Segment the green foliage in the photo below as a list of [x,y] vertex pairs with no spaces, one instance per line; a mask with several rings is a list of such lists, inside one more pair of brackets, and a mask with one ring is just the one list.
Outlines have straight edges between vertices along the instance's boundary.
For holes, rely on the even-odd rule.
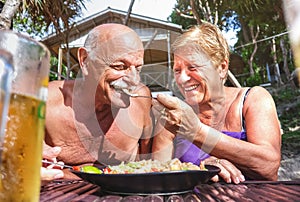
[[186,19],[179,16],[178,15],[176,12],[177,11],[173,11],[169,18],[170,18],[172,23],[178,24],[182,26],[184,30],[185,29],[186,29],[193,25],[196,25],[197,23],[198,22],[194,19]]
[[[50,68],[49,81],[58,80],[58,76],[56,72],[58,72],[58,59],[56,57],[52,57],[51,55],[50,62]],[[64,65],[62,65],[62,70],[61,75],[66,77],[67,75],[67,67]]]
[[47,28],[53,28],[57,33],[65,29],[69,29],[71,27],[78,16],[81,16],[82,12],[82,8],[85,8],[84,3],[90,0],[64,0],[66,1],[54,0],[49,1],[41,0],[23,0],[18,13],[15,15],[14,22],[14,27],[18,30],[23,32],[27,32],[30,36],[34,37],[39,36],[39,37],[44,36],[49,29]]
[[28,12],[23,12],[25,13],[18,13],[15,15],[14,22],[14,29],[15,29],[23,33],[27,33],[32,36],[34,35],[34,38],[38,37],[40,38],[44,37],[46,32],[47,32],[47,26],[44,19],[44,16],[41,16],[37,17],[35,22],[34,23]]
[[[237,31],[238,42],[236,44],[233,51],[242,56],[246,66],[244,72],[249,72],[249,60],[253,52],[254,48],[253,42],[254,40],[253,36],[255,36],[259,27],[259,31],[256,39],[258,47],[252,62],[256,67],[260,67],[259,73],[254,68],[255,74],[244,83],[249,83],[250,85],[259,84],[260,81],[264,82],[267,77],[265,68],[267,64],[271,65],[275,63],[273,56],[275,53],[271,54],[272,38],[268,38],[272,36],[286,32],[286,26],[283,13],[281,0],[247,0],[243,1],[235,0],[214,0],[210,1],[204,0],[192,0],[196,6],[194,10],[197,10],[198,15],[201,19],[215,23],[222,29],[226,31],[232,29]],[[184,15],[179,15],[178,11],[174,11],[170,17],[174,23],[181,24],[185,29],[196,22],[183,17],[185,14],[190,16],[193,14],[190,1],[186,0],[177,0],[176,8]],[[280,38],[276,38],[276,50],[277,62],[279,63],[285,58],[283,58],[280,46]],[[288,34],[279,36],[285,40],[286,49],[290,50],[288,39]],[[291,60],[290,52],[288,51],[288,58]],[[254,30],[253,35],[251,35],[251,30]],[[269,40],[263,41],[266,38]]]
[[261,70],[258,66],[257,68],[255,64],[254,66],[254,71],[255,69],[254,75],[252,75],[246,79],[246,86],[252,87],[253,86],[257,86],[261,84],[262,82],[263,84],[260,72]]
[[282,142],[288,141],[289,139],[289,142],[299,142],[300,132],[300,131],[286,131],[282,136]]
[[286,88],[283,90],[281,90],[277,93],[273,95],[273,99],[274,99],[276,103],[283,103],[287,101],[295,101],[293,100],[296,96],[300,95],[296,90],[290,88],[286,89]]
[[286,133],[286,132],[290,132],[291,127],[292,128],[295,128],[300,126],[300,103],[299,103],[295,106],[294,106],[291,108],[286,109],[286,111],[280,116],[279,117],[283,131]]
[[[294,134],[293,130],[290,130],[297,127],[300,127],[300,91],[294,89],[289,86],[286,87],[272,92],[272,96],[275,102],[278,109],[280,123],[284,133]],[[299,131],[294,133],[297,133],[300,135],[300,129],[297,130]]]

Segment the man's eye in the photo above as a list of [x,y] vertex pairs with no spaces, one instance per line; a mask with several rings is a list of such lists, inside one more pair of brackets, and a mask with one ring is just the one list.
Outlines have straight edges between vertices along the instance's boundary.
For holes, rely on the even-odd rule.
[[114,65],[110,67],[114,68],[116,70],[125,70],[128,68],[124,65]]
[[142,69],[142,66],[137,66],[139,67],[136,67],[137,72],[140,73]]

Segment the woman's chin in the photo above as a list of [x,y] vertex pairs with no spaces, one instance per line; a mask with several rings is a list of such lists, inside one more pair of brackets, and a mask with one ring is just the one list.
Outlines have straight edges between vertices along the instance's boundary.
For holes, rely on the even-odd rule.
[[185,101],[190,105],[198,105],[201,101],[202,103],[202,99],[199,98],[199,96],[194,95],[190,95],[185,97]]

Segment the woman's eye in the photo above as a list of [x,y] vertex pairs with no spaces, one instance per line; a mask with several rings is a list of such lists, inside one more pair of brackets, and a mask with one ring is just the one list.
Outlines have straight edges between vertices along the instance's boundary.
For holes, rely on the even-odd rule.
[[179,74],[180,73],[180,69],[173,69],[173,71],[175,74]]
[[192,66],[191,65],[188,69],[191,71],[193,71],[197,69],[196,67]]

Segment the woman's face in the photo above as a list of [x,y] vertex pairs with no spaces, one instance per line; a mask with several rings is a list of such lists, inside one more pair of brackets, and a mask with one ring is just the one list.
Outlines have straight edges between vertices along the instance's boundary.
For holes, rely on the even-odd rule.
[[204,52],[190,48],[181,48],[176,50],[174,54],[174,67],[173,65],[174,76],[179,89],[185,98],[186,102],[191,105],[195,105],[205,103],[211,101],[214,94],[219,92],[220,84],[223,85],[216,67],[213,64],[208,56]]

